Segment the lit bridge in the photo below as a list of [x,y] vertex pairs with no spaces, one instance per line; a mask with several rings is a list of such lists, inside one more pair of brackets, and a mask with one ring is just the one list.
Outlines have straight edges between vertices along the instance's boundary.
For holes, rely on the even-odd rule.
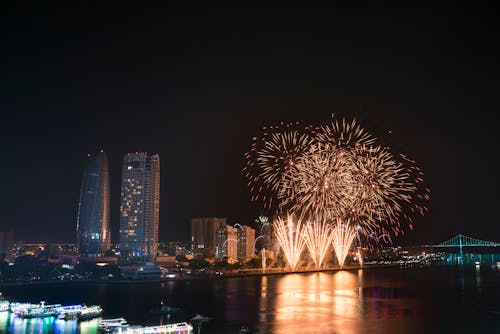
[[444,242],[433,246],[434,247],[448,248],[453,247],[459,247],[460,249],[463,247],[500,247],[500,243],[499,243],[477,239],[469,237],[459,234],[453,238]]

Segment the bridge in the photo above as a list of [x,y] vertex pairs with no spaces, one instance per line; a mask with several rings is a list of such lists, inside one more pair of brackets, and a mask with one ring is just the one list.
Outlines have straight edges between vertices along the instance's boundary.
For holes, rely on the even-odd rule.
[[439,244],[432,246],[435,247],[440,247],[444,248],[457,247],[500,247],[500,243],[482,240],[473,238],[459,234],[453,238]]

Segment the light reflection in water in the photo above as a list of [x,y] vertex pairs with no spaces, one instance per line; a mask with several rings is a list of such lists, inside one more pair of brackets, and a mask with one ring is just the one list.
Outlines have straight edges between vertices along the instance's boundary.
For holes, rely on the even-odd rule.
[[0,333],[31,334],[74,334],[78,333],[85,334],[96,334],[98,331],[98,326],[101,318],[97,318],[80,322],[77,320],[61,320],[53,317],[39,318],[20,318],[11,313],[5,312],[0,312]]
[[[374,281],[376,285],[370,286],[363,274],[363,270],[353,271],[324,272],[309,274],[291,274],[278,277],[262,277],[260,293],[259,312],[259,332],[286,333],[363,333],[375,330],[382,332],[392,326],[400,327],[403,321],[406,325],[409,316],[417,321],[415,309],[409,313],[405,306],[397,299],[395,287],[387,286],[381,281]],[[419,309],[419,305],[412,305],[413,308]]]
[[80,325],[80,334],[94,334],[98,333],[98,328],[100,321],[103,318],[97,318],[89,320],[80,322],[79,327]]
[[5,311],[1,312],[0,313],[0,333],[6,333],[7,331],[9,319],[9,313]]
[[[301,332],[308,332],[312,327],[316,333],[329,333],[337,327],[343,326],[346,320],[359,318],[359,303],[357,289],[357,275],[347,271],[340,271],[335,273],[316,273],[308,275],[300,274],[294,274],[283,276],[279,281],[276,288],[276,315],[274,332],[278,333]],[[332,329],[332,321],[334,326]]]
[[57,334],[64,334],[68,333],[69,334],[73,334],[78,332],[78,320],[74,319],[75,320],[69,320],[65,321],[65,320],[56,319],[54,323],[54,333]]

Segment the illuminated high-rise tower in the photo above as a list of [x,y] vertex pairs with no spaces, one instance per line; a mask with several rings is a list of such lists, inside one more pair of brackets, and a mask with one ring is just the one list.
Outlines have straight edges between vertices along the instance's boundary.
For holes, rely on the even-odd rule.
[[158,154],[150,155],[144,152],[126,154],[123,161],[121,192],[120,217],[120,250],[122,257],[139,259],[147,261],[155,261],[157,252],[158,242],[159,212],[160,180],[160,160]]
[[101,150],[98,154],[88,154],[87,161],[82,180],[77,221],[77,243],[80,256],[85,257],[89,257],[104,256],[105,252],[110,249],[110,232],[109,228],[110,212],[110,196],[108,162],[106,153]]

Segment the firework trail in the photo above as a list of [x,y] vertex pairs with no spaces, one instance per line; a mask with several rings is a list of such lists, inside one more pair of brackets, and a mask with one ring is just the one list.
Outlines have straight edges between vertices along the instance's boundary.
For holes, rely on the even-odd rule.
[[314,222],[306,224],[304,230],[304,237],[307,248],[314,262],[316,269],[320,269],[328,250],[330,247],[334,235],[331,226],[324,221],[314,221]]
[[296,270],[302,253],[305,247],[304,230],[304,226],[299,219],[295,223],[293,217],[289,216],[286,220],[279,218],[273,222],[274,230],[275,235],[285,256],[286,260],[292,271]]
[[353,242],[357,234],[356,230],[349,224],[345,224],[340,222],[338,222],[335,226],[333,230],[333,245],[338,262],[340,267],[343,267],[346,257]]

